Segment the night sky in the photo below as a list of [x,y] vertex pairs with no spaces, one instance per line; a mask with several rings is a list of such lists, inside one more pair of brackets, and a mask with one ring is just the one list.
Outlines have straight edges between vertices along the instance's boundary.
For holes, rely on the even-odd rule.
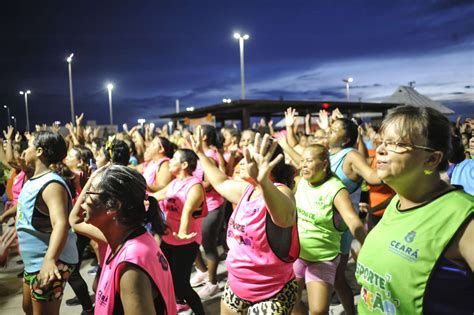
[[[379,101],[393,93],[397,87],[415,80],[418,91],[450,107],[459,113],[474,115],[474,1],[252,1],[184,1],[10,1],[2,4],[0,36],[0,106],[7,105],[18,119],[18,128],[25,125],[24,99],[18,94],[18,90],[31,89],[29,99],[31,124],[60,120],[63,124],[70,119],[68,76],[66,57],[73,51],[73,78],[76,113],[85,112],[86,119],[95,119],[99,123],[108,123],[107,81],[114,83],[113,100],[115,123],[134,123],[141,117],[150,119],[175,111],[175,99],[180,98],[181,110],[188,106],[201,106],[219,103],[225,98],[238,99],[240,94],[239,44],[232,36],[234,31],[250,34],[250,39],[245,44],[246,99],[345,100],[345,88],[342,79],[350,76],[355,79],[351,87],[351,100]],[[6,110],[0,107],[0,126],[5,126],[7,117]]]

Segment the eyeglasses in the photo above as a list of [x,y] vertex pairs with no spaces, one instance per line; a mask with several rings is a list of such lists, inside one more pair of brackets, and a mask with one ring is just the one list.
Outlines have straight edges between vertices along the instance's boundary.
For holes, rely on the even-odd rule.
[[381,145],[383,144],[385,149],[388,151],[396,153],[404,153],[414,148],[428,151],[432,152],[436,151],[435,149],[428,147],[424,146],[405,143],[400,142],[391,140],[387,140],[377,139],[374,144],[377,148]]
[[105,193],[99,192],[86,191],[85,194],[88,195],[105,195]]

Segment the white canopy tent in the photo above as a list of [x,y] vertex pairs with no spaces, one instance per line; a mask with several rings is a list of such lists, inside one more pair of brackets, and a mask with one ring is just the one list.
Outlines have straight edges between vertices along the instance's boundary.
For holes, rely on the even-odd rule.
[[435,109],[445,115],[450,115],[455,113],[454,111],[438,102],[435,101],[419,93],[415,88],[407,86],[401,86],[390,96],[383,100],[383,102],[391,103],[395,103],[420,107],[430,107]]

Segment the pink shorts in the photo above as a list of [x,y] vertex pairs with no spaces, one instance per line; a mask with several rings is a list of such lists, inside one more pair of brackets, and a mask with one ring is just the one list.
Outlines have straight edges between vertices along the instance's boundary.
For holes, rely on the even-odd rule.
[[331,285],[334,285],[337,266],[338,266],[340,258],[340,254],[336,258],[330,261],[309,262],[300,258],[295,261],[293,267],[296,277],[296,278],[305,279],[305,283],[316,281],[320,281],[325,282]]

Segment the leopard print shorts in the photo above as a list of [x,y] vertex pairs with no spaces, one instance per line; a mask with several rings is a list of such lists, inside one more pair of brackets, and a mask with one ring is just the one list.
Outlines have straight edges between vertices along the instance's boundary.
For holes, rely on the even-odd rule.
[[257,302],[253,302],[239,298],[231,289],[227,281],[222,297],[222,301],[232,310],[240,314],[247,314],[256,315],[269,314],[290,315],[297,299],[298,285],[296,280],[291,280],[274,296],[265,300]]

